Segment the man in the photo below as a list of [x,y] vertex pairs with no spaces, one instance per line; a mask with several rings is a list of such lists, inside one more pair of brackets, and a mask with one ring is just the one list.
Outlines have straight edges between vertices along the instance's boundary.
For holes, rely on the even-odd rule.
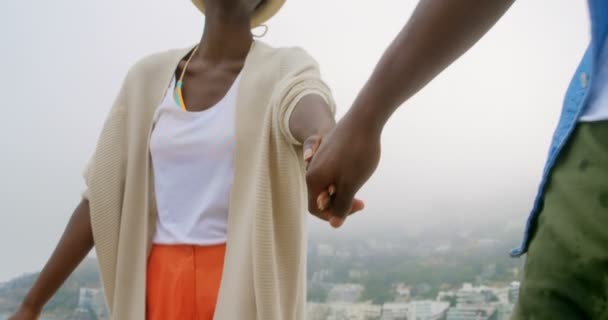
[[[605,41],[608,30],[608,0],[588,0],[592,29],[592,40],[566,94],[560,121],[553,138],[538,195],[528,221],[522,246],[511,254],[518,257],[528,252],[519,300],[514,319],[608,319],[608,46]],[[354,196],[375,170],[380,157],[380,138],[383,127],[393,112],[481,38],[510,7],[514,0],[421,0],[412,17],[386,52],[350,110],[331,133],[327,135],[310,164],[307,179],[309,187],[309,208],[313,214],[329,220],[333,227],[339,227],[350,212]],[[328,206],[323,190],[333,185],[333,195]]]

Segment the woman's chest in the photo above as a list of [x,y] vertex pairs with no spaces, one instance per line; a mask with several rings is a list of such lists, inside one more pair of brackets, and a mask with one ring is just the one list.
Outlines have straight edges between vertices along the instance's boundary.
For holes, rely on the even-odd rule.
[[[185,74],[182,83],[182,91],[184,103],[188,111],[195,112],[203,111],[214,108],[217,104],[223,101],[237,85],[241,68],[233,67],[214,66],[210,67],[193,68],[193,72]],[[178,69],[177,73],[181,72]]]
[[235,90],[229,90],[219,102],[211,108],[203,111],[196,112],[183,110],[177,104],[173,96],[174,89],[172,85],[154,115],[154,123],[150,139],[150,152],[154,163],[165,163],[179,165],[199,164],[206,161],[210,164],[217,162],[225,162],[233,157],[235,150],[235,128],[236,94]]

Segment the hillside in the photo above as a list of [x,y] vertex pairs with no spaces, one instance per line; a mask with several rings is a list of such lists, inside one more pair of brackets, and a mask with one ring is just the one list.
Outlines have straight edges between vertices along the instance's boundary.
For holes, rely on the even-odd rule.
[[[100,286],[96,259],[86,259],[77,269],[63,286],[47,305],[44,310],[45,315],[53,316],[57,318],[64,318],[72,313],[77,306],[78,302],[79,291],[80,287],[97,288],[101,287]],[[39,273],[34,274],[27,274],[0,285],[0,314],[7,313],[9,314],[15,311],[26,293],[33,284]]]
[[[308,256],[308,300],[323,303],[333,285],[344,283],[361,284],[365,289],[362,298],[380,304],[394,300],[394,286],[400,284],[410,287],[412,298],[426,299],[435,297],[438,291],[458,288],[465,282],[490,285],[503,285],[519,279],[523,261],[508,257],[509,250],[517,245],[521,238],[521,228],[518,224],[502,222],[469,224],[453,222],[439,224],[414,230],[405,230],[397,225],[392,228],[336,231],[330,229],[311,232]],[[86,259],[46,307],[45,314],[51,319],[66,319],[77,307],[80,288],[100,288],[96,259]],[[13,312],[35,279],[38,274],[29,274],[0,285],[0,315]]]

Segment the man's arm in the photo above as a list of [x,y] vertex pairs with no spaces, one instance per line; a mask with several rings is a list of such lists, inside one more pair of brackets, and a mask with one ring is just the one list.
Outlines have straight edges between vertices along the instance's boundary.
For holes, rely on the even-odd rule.
[[360,93],[353,106],[352,113],[358,117],[367,117],[377,127],[382,127],[394,111],[476,43],[499,19],[515,0],[421,0],[409,21],[382,57],[372,75]]
[[407,24],[384,54],[369,80],[359,94],[352,107],[347,114],[324,140],[310,166],[307,177],[309,189],[309,204],[315,203],[317,195],[330,184],[335,184],[337,188],[336,195],[329,212],[333,218],[331,222],[334,227],[340,226],[347,214],[356,193],[375,171],[380,158],[380,135],[385,124],[395,110],[477,42],[498,20],[512,4],[515,0],[421,0]]
[[[323,136],[329,132],[335,125],[335,120],[330,107],[321,96],[314,94],[310,94],[301,98],[296,105],[289,121],[289,125],[290,131],[294,138],[303,145],[304,155],[304,161],[308,164],[313,157],[319,146]],[[330,198],[330,192],[334,192],[335,186],[328,186],[328,188],[323,190],[312,208],[308,209],[320,219],[329,220],[329,215],[321,210],[313,210],[319,207],[325,208],[329,206]],[[352,213],[363,209],[363,202],[356,198],[350,211]]]

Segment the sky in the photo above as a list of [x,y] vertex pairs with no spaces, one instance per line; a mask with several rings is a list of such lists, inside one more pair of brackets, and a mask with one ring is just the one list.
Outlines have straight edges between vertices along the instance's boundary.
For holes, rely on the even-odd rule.
[[[588,12],[584,1],[552,0],[549,5],[547,1],[518,1],[488,35],[426,88],[400,108],[384,130],[382,160],[377,172],[359,194],[368,208],[347,222],[345,229],[400,227],[407,233],[429,225],[452,220],[469,223],[497,220],[522,228],[534,197],[566,87],[589,40]],[[4,106],[0,126],[0,282],[24,273],[39,270],[50,255],[80,197],[83,167],[93,150],[102,124],[128,68],[140,58],[154,52],[193,45],[202,35],[203,17],[187,0],[24,1],[6,0],[0,2],[0,94]],[[374,0],[289,0],[279,14],[268,23],[269,31],[262,40],[276,46],[301,46],[319,61],[324,78],[332,88],[338,105],[338,118],[348,109],[382,53],[413,11],[417,1]],[[329,228],[324,224],[310,219],[312,228]]]

